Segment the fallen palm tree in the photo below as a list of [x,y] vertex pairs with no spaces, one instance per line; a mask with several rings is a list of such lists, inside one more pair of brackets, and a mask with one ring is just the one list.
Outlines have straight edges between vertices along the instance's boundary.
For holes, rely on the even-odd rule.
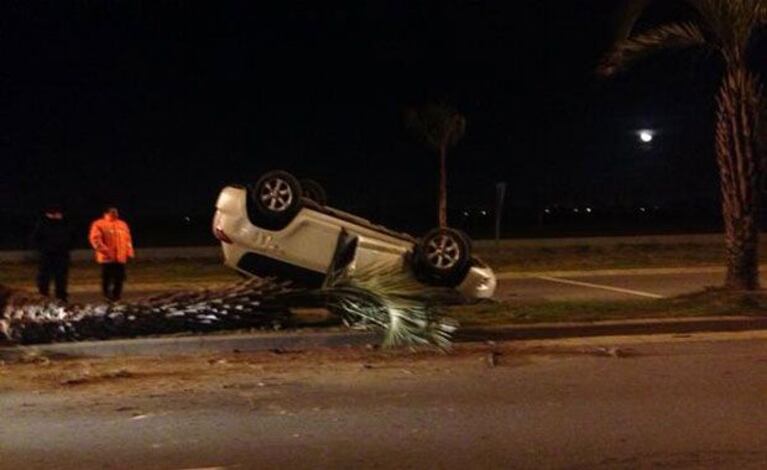
[[343,273],[331,276],[321,289],[302,289],[272,278],[254,279],[225,288],[178,292],[127,303],[67,305],[33,294],[0,286],[0,338],[12,343],[26,344],[120,338],[187,332],[201,332],[250,328],[270,329],[281,326],[289,320],[291,309],[306,307],[325,307],[331,312],[341,317],[346,325],[353,328],[382,331],[385,345],[424,344],[447,347],[456,324],[441,315],[438,305],[446,293],[437,289],[425,289],[406,275],[394,271],[377,269],[350,277]]

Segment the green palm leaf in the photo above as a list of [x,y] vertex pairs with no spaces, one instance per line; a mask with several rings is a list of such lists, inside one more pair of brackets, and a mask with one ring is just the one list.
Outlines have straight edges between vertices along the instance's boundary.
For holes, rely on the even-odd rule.
[[379,330],[384,332],[384,346],[409,345],[433,345],[443,348],[449,347],[451,335],[457,327],[457,322],[443,315],[440,305],[456,295],[451,290],[424,286],[413,278],[412,274],[394,266],[378,265],[364,270],[356,270],[352,276],[345,272],[329,282],[325,287],[316,293],[323,297],[325,305],[333,312],[341,316],[345,323],[352,327]]

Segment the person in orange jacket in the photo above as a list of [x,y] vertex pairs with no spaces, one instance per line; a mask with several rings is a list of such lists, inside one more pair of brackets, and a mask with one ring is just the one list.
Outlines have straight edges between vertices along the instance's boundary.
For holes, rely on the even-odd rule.
[[127,223],[119,218],[118,208],[108,207],[104,213],[102,218],[95,220],[91,225],[89,233],[89,241],[95,252],[96,260],[102,267],[102,291],[105,298],[110,301],[120,301],[124,282],[126,278],[125,266],[129,258],[134,258],[134,251],[129,227]]

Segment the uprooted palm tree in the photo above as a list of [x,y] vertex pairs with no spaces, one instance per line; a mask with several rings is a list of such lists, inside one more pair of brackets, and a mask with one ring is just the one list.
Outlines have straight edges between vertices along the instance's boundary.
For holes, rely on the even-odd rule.
[[[714,51],[723,60],[725,71],[717,97],[716,156],[719,169],[727,260],[726,288],[742,290],[753,290],[759,288],[758,249],[760,196],[759,183],[765,164],[759,148],[761,86],[759,76],[748,66],[748,56],[757,30],[767,22],[767,0],[687,0],[695,12],[695,18],[685,22],[662,25],[627,37],[618,41],[600,66],[600,73],[610,76],[629,63],[657,49],[701,46]],[[647,4],[647,0],[637,0],[637,5]]]
[[455,109],[445,104],[429,104],[419,107],[406,108],[404,116],[405,124],[411,133],[428,147],[438,153],[440,164],[438,219],[440,227],[447,227],[447,192],[446,157],[448,149],[454,146],[465,135],[466,125],[466,118]]
[[325,307],[338,316],[350,327],[382,332],[384,346],[409,345],[432,345],[442,348],[449,347],[451,334],[457,325],[450,319],[442,316],[438,304],[447,291],[423,287],[407,273],[379,266],[350,276],[345,271],[333,272],[321,289],[301,289],[275,279],[256,279],[224,288],[170,293],[130,303],[79,305],[67,305],[33,294],[0,286],[0,343],[5,341],[24,344],[133,337],[158,334],[214,331],[248,328],[275,328],[290,321],[290,309],[304,307]]

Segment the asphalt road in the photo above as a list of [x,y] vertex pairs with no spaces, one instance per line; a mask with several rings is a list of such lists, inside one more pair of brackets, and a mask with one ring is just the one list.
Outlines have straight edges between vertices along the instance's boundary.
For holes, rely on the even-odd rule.
[[497,299],[540,300],[628,300],[646,298],[660,298],[698,291],[710,286],[722,285],[725,272],[703,269],[702,272],[687,271],[681,272],[671,272],[662,270],[630,271],[625,273],[615,272],[608,272],[604,274],[574,273],[548,273],[500,280],[496,295]]
[[[527,274],[513,273],[511,277],[504,277],[502,273],[496,295],[499,300],[515,299],[520,300],[629,300],[643,298],[658,298],[677,295],[701,290],[706,287],[721,285],[724,279],[724,270],[712,268],[684,268],[677,270],[673,269],[606,271],[593,273],[581,272],[531,273]],[[162,292],[162,285],[142,285],[138,288],[128,282],[125,287],[124,300],[133,300]],[[72,291],[71,301],[80,303],[101,301],[101,296],[97,290],[97,286],[84,286]]]
[[[759,333],[721,336],[620,338],[543,343],[506,350],[500,344],[496,367],[490,367],[486,351],[470,350],[451,356],[403,357],[367,364],[357,361],[312,361],[309,355],[286,363],[286,369],[265,369],[263,363],[246,361],[248,373],[233,366],[216,379],[207,376],[191,377],[153,376],[150,368],[143,387],[117,374],[116,385],[42,385],[25,390],[15,389],[10,378],[27,370],[5,366],[6,385],[0,384],[0,469],[71,468],[461,468],[764,468],[767,463],[767,399],[767,336]],[[86,367],[53,363],[53,368]]]

